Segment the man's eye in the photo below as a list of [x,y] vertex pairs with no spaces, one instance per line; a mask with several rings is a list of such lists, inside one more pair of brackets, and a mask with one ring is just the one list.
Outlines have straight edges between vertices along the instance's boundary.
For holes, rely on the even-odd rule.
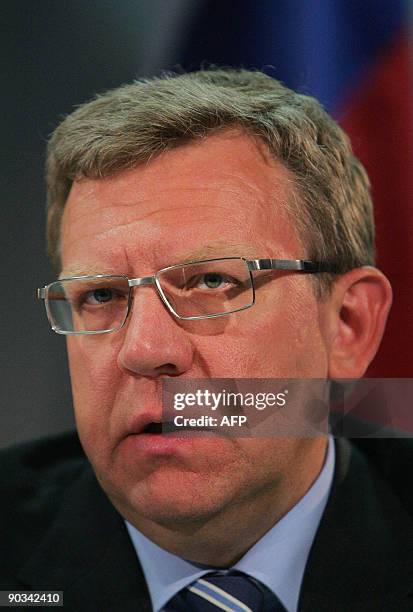
[[85,294],[83,299],[83,303],[93,305],[104,304],[111,301],[116,297],[115,293],[113,289],[105,288],[98,288]]
[[236,285],[238,283],[234,280],[225,275],[218,273],[214,272],[210,272],[193,278],[188,285],[189,288],[214,289],[218,289],[222,288]]

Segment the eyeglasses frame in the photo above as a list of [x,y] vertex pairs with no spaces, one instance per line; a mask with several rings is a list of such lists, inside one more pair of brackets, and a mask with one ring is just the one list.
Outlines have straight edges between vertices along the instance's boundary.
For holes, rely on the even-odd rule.
[[[118,331],[124,327],[130,313],[132,302],[132,287],[154,285],[162,302],[173,315],[180,320],[201,320],[229,315],[252,307],[255,303],[255,290],[252,272],[264,270],[285,271],[296,271],[306,273],[337,273],[337,267],[331,264],[306,260],[291,260],[266,258],[254,259],[248,259],[244,257],[221,257],[211,259],[190,261],[180,264],[175,264],[161,269],[151,276],[140,277],[131,279],[125,275],[119,274],[108,275],[102,274],[77,276],[62,278],[36,290],[36,297],[45,301],[46,314],[52,329],[55,333],[63,335],[86,335],[103,334]],[[170,270],[181,268],[188,265],[213,262],[225,260],[240,260],[244,261],[248,269],[251,282],[252,294],[252,303],[228,312],[207,315],[189,316],[185,317],[178,314],[169,302],[160,284],[159,275]],[[90,331],[62,331],[54,325],[49,305],[48,292],[51,286],[58,282],[62,281],[107,278],[123,278],[128,282],[129,288],[127,311],[124,320],[120,326],[106,330]]]

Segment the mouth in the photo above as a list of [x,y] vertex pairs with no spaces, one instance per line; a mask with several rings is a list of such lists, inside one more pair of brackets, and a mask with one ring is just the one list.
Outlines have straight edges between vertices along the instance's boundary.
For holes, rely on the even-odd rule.
[[142,444],[146,440],[145,444],[152,440],[154,444],[156,440],[160,441],[169,438],[186,438],[215,435],[219,434],[216,428],[209,427],[209,422],[198,426],[189,425],[186,423],[175,423],[175,419],[162,419],[161,415],[156,411],[148,411],[135,416],[135,418],[130,424],[128,428],[125,432],[126,437],[132,437],[142,440]]
[[160,422],[149,422],[143,429],[140,433],[143,434],[145,433],[156,434],[162,433],[163,429],[163,424]]
[[221,437],[218,431],[214,431],[208,427],[196,427],[177,425],[171,420],[161,420],[158,415],[152,414],[152,419],[149,414],[144,415],[140,414],[135,420],[134,424],[127,433],[126,438],[126,444],[133,454],[137,452],[146,454],[144,456],[161,456],[166,457],[178,455],[182,452],[187,453],[194,449],[197,451],[198,447],[199,438],[214,438]]
[[172,422],[150,422],[145,426],[141,432],[141,434],[149,433],[150,434],[159,434],[166,433],[173,430],[177,429]]
[[175,425],[173,421],[169,421],[157,422],[154,421],[147,424],[140,433],[143,434],[167,434],[178,433],[184,431],[200,432],[201,431],[210,431],[210,429],[205,427],[201,427],[193,428],[195,427],[181,425],[179,426]]

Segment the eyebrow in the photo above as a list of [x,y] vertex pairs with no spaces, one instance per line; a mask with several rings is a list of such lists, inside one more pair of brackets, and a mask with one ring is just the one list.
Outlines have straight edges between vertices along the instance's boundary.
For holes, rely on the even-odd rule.
[[[195,250],[185,252],[182,256],[178,255],[174,260],[166,263],[158,269],[171,265],[206,259],[211,259],[225,257],[244,257],[248,259],[253,259],[267,256],[268,253],[257,253],[257,249],[248,245],[236,243],[231,243],[227,241],[217,241],[212,244],[205,245]],[[114,275],[127,275],[123,271],[100,264],[87,262],[87,264],[76,263],[69,266],[62,271],[58,278],[66,278],[78,276],[92,276],[101,274]]]
[[60,279],[79,276],[92,276],[104,274],[107,275],[122,275],[125,274],[111,267],[105,266],[104,267],[100,264],[93,264],[89,263],[85,264],[76,263],[69,266],[63,269],[59,276]]

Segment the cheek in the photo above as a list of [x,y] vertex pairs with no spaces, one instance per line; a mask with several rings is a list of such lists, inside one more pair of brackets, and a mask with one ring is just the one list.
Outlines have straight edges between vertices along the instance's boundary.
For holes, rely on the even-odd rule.
[[76,420],[81,437],[91,431],[98,432],[107,425],[112,404],[113,405],[121,375],[116,363],[117,352],[112,338],[86,336],[82,337],[71,337],[67,339],[67,345],[71,382]]
[[233,323],[222,335],[198,341],[198,351],[204,358],[209,367],[209,377],[267,377],[271,378],[284,377],[324,377],[327,371],[326,352],[320,329],[318,307],[317,302],[308,286],[303,283],[285,282],[283,287],[277,291],[276,297],[272,294],[259,296],[259,300],[255,306],[249,310],[234,316]]

